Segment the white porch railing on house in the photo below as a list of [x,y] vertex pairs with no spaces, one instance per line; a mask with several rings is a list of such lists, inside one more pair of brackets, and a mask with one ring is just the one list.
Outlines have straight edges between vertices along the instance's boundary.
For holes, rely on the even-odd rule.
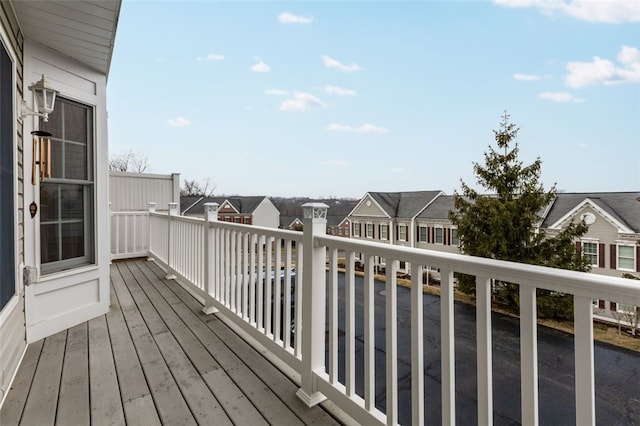
[[123,211],[121,212],[111,212],[111,259],[117,259],[130,258],[146,256],[149,254],[149,213],[146,211],[135,211],[129,212]]
[[[203,301],[205,312],[221,312],[301,375],[301,387],[298,394],[309,406],[328,399],[362,424],[396,424],[398,418],[397,327],[396,273],[400,260],[412,264],[411,307],[411,346],[412,424],[421,425],[429,414],[424,412],[424,364],[422,281],[422,264],[441,270],[441,375],[442,425],[456,424],[453,274],[459,272],[476,276],[477,292],[476,323],[478,424],[493,424],[493,383],[491,308],[491,281],[495,279],[520,284],[521,420],[523,424],[538,424],[538,370],[536,288],[574,295],[575,415],[577,425],[595,425],[595,385],[592,299],[601,299],[640,305],[640,288],[625,279],[383,244],[326,235],[326,205],[305,204],[304,233],[256,227],[217,221],[217,205],[208,205],[205,220],[178,216],[175,203],[168,214],[149,212],[149,254],[167,269],[169,276],[175,276]],[[386,258],[385,333],[386,410],[382,413],[376,406],[375,366],[374,257]],[[364,390],[361,396],[356,393],[355,294],[355,257],[364,260]],[[344,354],[338,351],[338,250],[345,258]],[[338,366],[344,362],[344,380],[339,381]]]

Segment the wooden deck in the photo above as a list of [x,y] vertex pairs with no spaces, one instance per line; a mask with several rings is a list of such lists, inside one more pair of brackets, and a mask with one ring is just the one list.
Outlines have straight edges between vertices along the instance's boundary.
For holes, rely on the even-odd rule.
[[109,313],[30,345],[0,413],[0,425],[103,425],[146,425],[226,425],[254,425],[337,424],[336,420],[319,406],[309,409],[294,395],[298,387],[214,315],[201,314],[202,305],[176,283],[164,279],[164,274],[154,263],[139,260],[116,263],[111,267],[111,308]]

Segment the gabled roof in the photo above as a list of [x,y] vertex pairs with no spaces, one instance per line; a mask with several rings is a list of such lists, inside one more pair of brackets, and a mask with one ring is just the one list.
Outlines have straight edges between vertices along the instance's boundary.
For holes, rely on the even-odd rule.
[[413,218],[417,215],[437,197],[444,193],[438,189],[431,191],[390,192],[368,192],[367,194],[372,197],[385,212],[392,218]]
[[449,211],[454,209],[454,195],[440,195],[421,212],[417,217],[421,219],[444,219],[448,220],[449,216]]
[[[203,197],[188,209],[188,211],[183,211],[183,214],[186,213],[193,215],[204,215],[204,204],[214,202],[222,206],[225,201],[228,201],[239,214],[252,214],[255,210],[266,197],[264,196],[232,196],[230,197]],[[183,198],[192,198],[190,197],[181,197],[181,206]]]
[[314,202],[320,202],[328,205],[327,218],[327,226],[337,226],[351,211],[359,201],[354,199],[337,198],[323,199],[315,199],[304,197],[297,197],[293,198],[274,198],[273,203],[280,212],[280,219],[281,227],[287,228],[293,219],[297,217],[302,219],[303,215],[302,206],[307,203]]
[[613,224],[620,228],[627,228],[635,233],[640,233],[640,192],[600,192],[598,193],[558,193],[556,198],[542,224],[543,228],[556,228],[560,226],[563,221],[574,214],[585,205],[589,204]]
[[203,197],[201,196],[181,196],[180,199],[180,211],[182,215],[183,215],[198,203]]
[[107,76],[111,62],[116,32],[121,6],[121,0],[107,0],[77,1],[61,0],[33,1],[13,0],[12,4],[19,22],[20,28],[26,38],[48,47],[55,51]]

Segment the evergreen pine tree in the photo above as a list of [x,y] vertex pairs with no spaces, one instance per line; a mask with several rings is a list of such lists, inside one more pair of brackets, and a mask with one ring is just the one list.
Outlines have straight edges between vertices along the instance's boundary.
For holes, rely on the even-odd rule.
[[[540,227],[542,213],[556,197],[556,186],[546,191],[540,179],[542,161],[538,158],[528,166],[518,159],[519,149],[516,140],[519,129],[509,121],[509,115],[505,112],[498,130],[493,130],[497,148],[489,146],[484,165],[473,163],[477,183],[486,191],[482,194],[461,181],[462,194],[454,193],[454,209],[450,213],[450,219],[457,228],[462,251],[468,255],[582,271],[589,271],[589,263],[575,247],[574,239],[585,234],[588,228],[583,222],[571,224],[554,237],[550,237]],[[538,290],[539,315],[547,317],[570,318],[572,314],[572,301],[568,296]],[[513,284],[497,282],[495,288],[495,299],[513,310],[518,307],[518,286]],[[471,294],[476,290],[474,277],[460,276],[458,289]]]

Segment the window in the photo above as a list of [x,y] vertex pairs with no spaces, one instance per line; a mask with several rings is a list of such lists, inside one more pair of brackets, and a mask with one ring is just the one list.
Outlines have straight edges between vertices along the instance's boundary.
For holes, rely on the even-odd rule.
[[618,303],[616,308],[618,312],[630,314],[634,315],[636,308],[635,306],[626,304]]
[[583,256],[589,257],[589,261],[592,266],[598,266],[598,244],[594,242],[582,242],[582,248]]
[[398,240],[401,241],[407,241],[407,227],[405,226],[399,226],[398,229]]
[[617,269],[635,271],[635,246],[618,245],[617,249],[618,255],[617,265]]
[[234,223],[241,223],[241,218],[239,217],[234,217]]
[[457,231],[457,228],[451,228],[451,245],[459,246],[460,242]]
[[358,223],[354,223],[353,226],[354,230],[353,232],[354,236],[360,236],[360,224]]
[[14,125],[15,121],[14,114],[13,91],[15,83],[14,79],[13,62],[0,39],[0,311],[16,293],[15,260],[15,224],[14,179],[14,136],[15,132]]
[[373,238],[373,224],[371,223],[367,223],[366,226],[366,238]]
[[342,228],[338,228],[338,235],[341,236],[343,235],[343,230]]
[[40,121],[40,129],[51,133],[51,177],[44,180],[40,185],[40,249],[42,273],[50,273],[94,263],[94,214],[93,139],[93,111],[91,107],[62,98],[57,98],[55,109],[49,116],[49,122]]
[[419,237],[418,241],[422,242],[426,242],[427,240],[427,227],[420,227],[419,230]]
[[443,228],[439,227],[435,227],[437,228],[434,228],[434,243],[437,244],[443,244]]
[[388,225],[384,224],[382,225],[380,225],[380,239],[383,240],[388,240]]

